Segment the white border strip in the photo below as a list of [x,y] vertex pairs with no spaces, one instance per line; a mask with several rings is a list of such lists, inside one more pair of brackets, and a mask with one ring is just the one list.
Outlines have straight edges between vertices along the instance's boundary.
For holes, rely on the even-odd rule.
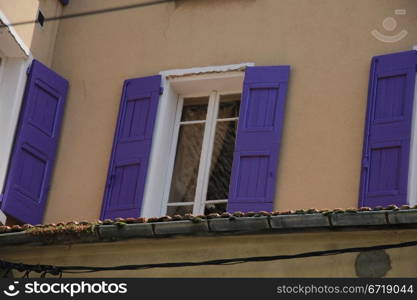
[[[407,201],[410,206],[417,205],[417,78],[416,76],[414,95],[413,105],[412,122],[412,131],[410,145],[410,158],[409,165],[408,186]],[[417,45],[412,48],[417,51]]]
[[0,225],[5,225],[6,223],[7,218],[5,214],[4,215],[3,211],[0,210]]

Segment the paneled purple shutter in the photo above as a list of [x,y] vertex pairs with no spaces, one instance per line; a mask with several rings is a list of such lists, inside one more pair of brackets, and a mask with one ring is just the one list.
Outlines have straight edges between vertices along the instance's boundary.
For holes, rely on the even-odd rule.
[[372,59],[369,86],[367,115],[366,119],[362,165],[359,205],[374,207],[379,205],[384,206],[392,204],[402,205],[407,203],[407,192],[412,116],[417,58],[417,51],[409,51],[399,53],[377,56]]
[[273,205],[282,132],[285,110],[286,95],[287,91],[290,68],[289,66],[263,66],[261,67],[250,67],[246,69],[238,128],[229,193],[228,211],[259,211],[264,210],[269,211],[273,210]]
[[29,73],[14,145],[9,168],[2,206],[2,210],[13,217],[25,223],[37,224],[42,222],[54,164],[64,109],[68,86],[69,82],[36,60],[33,60]]
[[111,159],[109,169],[101,216],[101,219],[121,217],[138,217],[140,213],[144,192],[149,159],[151,149],[153,132],[161,88],[161,75],[148,77],[126,80],[124,85]]

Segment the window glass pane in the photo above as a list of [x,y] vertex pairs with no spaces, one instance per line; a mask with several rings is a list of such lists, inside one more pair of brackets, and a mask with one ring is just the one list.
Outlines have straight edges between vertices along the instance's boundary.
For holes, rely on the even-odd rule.
[[200,97],[196,98],[185,98],[182,112],[181,121],[185,121],[204,120],[206,119],[207,109],[208,105],[209,97]]
[[198,171],[205,124],[188,124],[186,125],[181,125],[180,127],[174,167],[170,191],[169,203],[178,202],[193,202],[196,188]]
[[208,203],[205,205],[205,209],[204,214],[206,215],[212,213],[218,213],[220,214],[226,211],[227,205],[227,203]]
[[237,95],[224,95],[220,96],[219,110],[218,117],[219,119],[224,118],[230,118],[237,117],[239,116],[240,100],[241,95],[239,94],[235,94]]
[[189,213],[192,214],[193,210],[193,206],[191,205],[187,206],[168,206],[167,211],[167,215],[172,216],[177,214],[182,215]]
[[213,149],[207,195],[207,200],[219,200],[228,199],[229,186],[231,173],[236,135],[237,121],[225,121],[223,122],[217,122]]

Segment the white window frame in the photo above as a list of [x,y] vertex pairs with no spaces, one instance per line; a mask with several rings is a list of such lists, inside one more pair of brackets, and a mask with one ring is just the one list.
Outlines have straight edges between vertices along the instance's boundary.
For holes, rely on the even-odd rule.
[[[204,214],[204,209],[206,204],[227,203],[228,199],[207,200],[206,198],[208,187],[214,142],[215,133],[217,122],[237,121],[240,117],[224,118],[218,118],[218,111],[221,96],[225,95],[242,94],[242,89],[238,90],[225,92],[217,91],[213,91],[208,95],[195,94],[187,95],[180,95],[178,99],[176,117],[171,147],[171,152],[169,158],[167,177],[164,190],[163,203],[160,214],[165,215],[169,206],[193,206],[193,215]],[[205,123],[201,152],[199,162],[199,168],[197,178],[195,197],[193,202],[185,202],[169,203],[169,198],[178,142],[179,130],[181,124],[202,124]],[[182,110],[185,98],[202,97],[209,97],[206,119],[195,121],[181,121]]]
[[5,60],[5,56],[1,51],[0,49],[0,84],[2,80],[4,66]]
[[254,63],[241,63],[241,64],[170,70],[160,72],[162,80],[163,93],[159,100],[158,109],[154,128],[152,146],[149,163],[144,195],[141,212],[141,216],[146,217],[152,217],[164,215],[166,211],[167,187],[167,182],[170,182],[172,176],[169,176],[169,165],[173,165],[171,156],[172,156],[173,139],[175,136],[175,123],[179,113],[178,108],[178,100],[180,96],[197,96],[208,95],[215,91],[222,93],[242,93],[244,74],[245,67],[254,66]]
[[[2,78],[4,75],[3,76],[6,60],[6,55],[2,52],[1,45],[0,46],[0,85],[1,87]],[[1,21],[1,17],[0,20]],[[1,25],[1,22],[0,23]]]
[[[2,62],[0,68],[0,138],[1,142],[0,147],[0,195],[3,193],[7,171],[17,125],[26,82],[26,71],[33,59],[32,54],[29,49],[12,26],[7,26],[0,29],[3,31],[0,35],[0,54],[2,57]],[[1,9],[0,12],[0,21],[4,24],[11,24]],[[0,223],[5,223],[5,214],[0,210]]]
[[[408,184],[407,201],[410,206],[417,205],[417,75],[416,77],[414,95],[413,105],[412,122],[412,129],[410,145],[410,156],[409,165]],[[417,51],[417,45],[412,48]]]

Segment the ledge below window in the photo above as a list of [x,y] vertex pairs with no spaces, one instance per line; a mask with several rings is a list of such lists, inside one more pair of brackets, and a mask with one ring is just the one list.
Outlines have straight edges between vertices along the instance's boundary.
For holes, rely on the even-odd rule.
[[0,226],[0,246],[32,243],[41,244],[60,244],[94,242],[104,242],[121,240],[133,238],[157,238],[181,235],[209,236],[221,234],[234,235],[253,233],[274,234],[293,232],[333,230],[340,229],[378,229],[417,228],[417,207],[406,208],[389,207],[385,208],[350,210],[342,210],[338,209],[330,211],[302,210],[283,212],[273,212],[243,213],[237,212],[233,214],[225,213],[221,215],[213,214],[206,216],[193,216],[189,215],[146,219],[142,218],[134,218],[99,221],[95,223],[85,222],[73,222],[32,226],[30,225]]

